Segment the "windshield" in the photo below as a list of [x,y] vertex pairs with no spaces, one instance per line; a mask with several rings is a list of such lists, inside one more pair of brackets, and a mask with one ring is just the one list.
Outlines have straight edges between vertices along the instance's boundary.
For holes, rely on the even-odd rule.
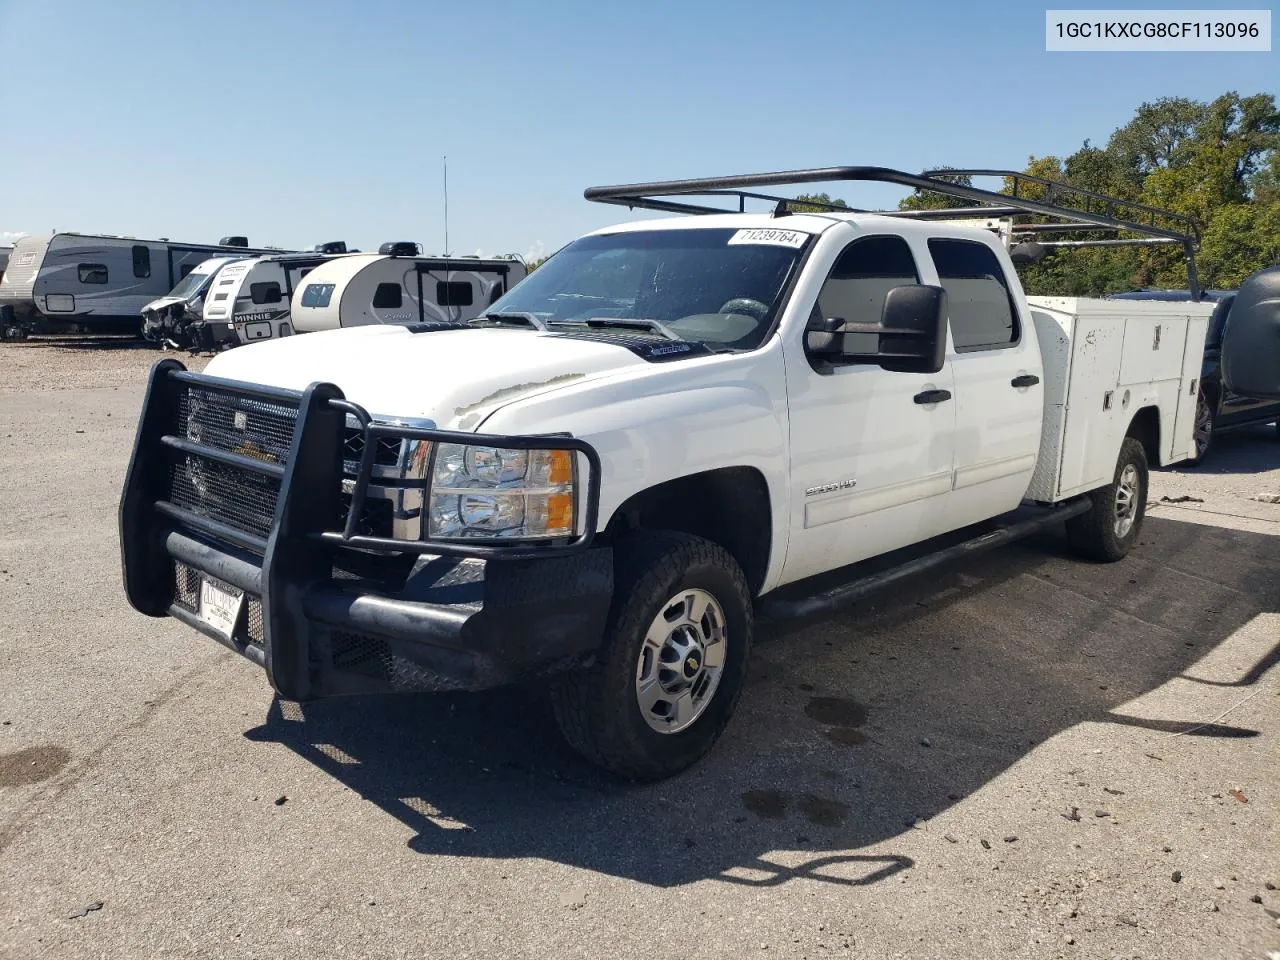
[[[587,322],[605,319],[656,321],[678,337],[722,349],[752,349],[762,342],[778,309],[780,297],[810,236],[797,230],[694,229],[625,232],[585,237],[565,247],[489,308],[488,314],[529,314],[554,329]],[[630,334],[643,333],[634,322],[627,327]],[[664,336],[656,324],[650,335]]]
[[176,298],[190,299],[203,290],[214,274],[208,273],[200,273],[192,272],[180,281],[170,292],[168,296]]

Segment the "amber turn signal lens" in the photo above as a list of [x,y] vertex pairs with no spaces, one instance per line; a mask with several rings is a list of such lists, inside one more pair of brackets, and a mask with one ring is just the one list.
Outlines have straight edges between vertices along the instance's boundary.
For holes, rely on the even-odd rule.
[[574,531],[574,497],[572,493],[558,493],[547,496],[546,521],[546,528],[549,532],[553,531],[561,533],[570,534]]
[[573,482],[573,452],[565,449],[549,450],[548,483],[553,486],[567,485]]

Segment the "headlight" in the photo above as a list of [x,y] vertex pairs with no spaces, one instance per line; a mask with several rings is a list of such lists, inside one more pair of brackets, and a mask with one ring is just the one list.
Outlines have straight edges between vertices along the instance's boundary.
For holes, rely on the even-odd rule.
[[427,537],[445,539],[498,538],[521,539],[549,539],[573,536],[576,531],[577,476],[576,455],[570,450],[526,450],[443,443],[437,446],[430,484]]

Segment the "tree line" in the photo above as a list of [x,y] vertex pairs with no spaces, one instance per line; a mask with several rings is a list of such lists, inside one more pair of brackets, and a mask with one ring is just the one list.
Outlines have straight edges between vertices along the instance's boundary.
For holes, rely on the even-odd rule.
[[[1071,155],[1030,157],[1023,173],[1189,216],[1199,227],[1200,241],[1196,262],[1203,288],[1235,288],[1254,270],[1280,262],[1280,117],[1273,94],[1246,96],[1231,91],[1209,102],[1171,97],[1140,105],[1132,119],[1111,134],[1103,147],[1088,140]],[[1187,276],[1180,246],[1089,248],[1057,252],[1020,272],[1028,293],[1094,296],[1135,288],[1186,288]],[[917,192],[899,204],[904,209],[967,206],[968,201]],[[1061,195],[1053,201],[1066,207],[1073,204]]]
[[[1232,289],[1257,269],[1280,262],[1280,114],[1273,94],[1240,95],[1232,90],[1208,102],[1182,98],[1164,98],[1139,106],[1131,120],[1110,134],[1103,147],[1086,139],[1079,149],[1067,155],[1030,156],[1022,173],[1188,216],[1198,225],[1200,241],[1196,260],[1202,287]],[[1020,271],[1027,293],[1094,296],[1136,288],[1186,288],[1187,274],[1180,245],[1085,248],[1058,251]],[[901,210],[972,206],[971,202],[937,194],[916,192],[899,203]],[[848,207],[844,200],[825,193],[800,194],[787,207],[793,212],[819,211],[833,206]],[[1098,235],[1066,233],[1054,239],[1085,239]],[[1052,202],[1071,207],[1069,196],[1058,195]],[[1044,195],[1023,191],[1022,195],[1037,199]],[[967,177],[956,177],[955,181],[972,185]],[[531,271],[544,261],[528,264]]]

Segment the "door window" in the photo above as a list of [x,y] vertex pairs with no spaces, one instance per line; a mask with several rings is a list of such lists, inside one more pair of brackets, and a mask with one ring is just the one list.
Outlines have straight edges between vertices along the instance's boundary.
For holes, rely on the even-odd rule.
[[[919,283],[919,276],[915,260],[906,241],[899,236],[871,236],[852,241],[839,256],[822,288],[810,317],[810,328],[817,328],[824,320],[837,318],[847,322],[868,322],[877,323],[881,320],[887,292],[894,287]],[[877,334],[843,334],[845,352],[874,353],[879,348]]]
[[999,261],[991,247],[976,241],[937,238],[928,240],[928,247],[938,273],[940,285],[947,291],[947,304],[952,340],[957,353],[1011,347],[1018,342],[1020,334],[1010,289]]

